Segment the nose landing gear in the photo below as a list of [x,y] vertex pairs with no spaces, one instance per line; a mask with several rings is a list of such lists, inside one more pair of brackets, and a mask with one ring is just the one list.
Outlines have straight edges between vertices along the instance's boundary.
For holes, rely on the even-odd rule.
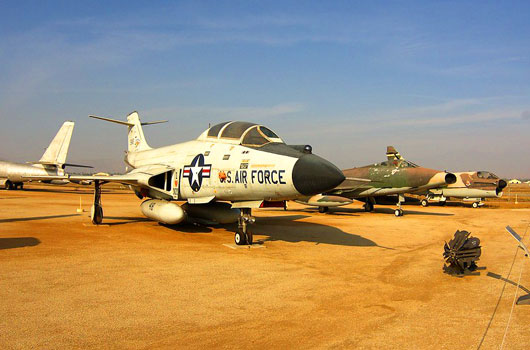
[[396,217],[399,217],[404,215],[402,208],[401,209],[402,204],[405,200],[404,196],[403,195],[399,195],[398,198],[397,209],[395,209],[394,213]]
[[241,208],[240,215],[238,219],[238,228],[235,234],[234,239],[236,245],[252,245],[253,241],[253,237],[252,233],[248,229],[248,225],[249,225],[255,222],[255,218],[251,214],[251,208]]

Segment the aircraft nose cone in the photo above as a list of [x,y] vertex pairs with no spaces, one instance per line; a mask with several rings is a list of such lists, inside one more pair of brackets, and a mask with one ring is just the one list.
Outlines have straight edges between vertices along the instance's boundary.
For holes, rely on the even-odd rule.
[[304,195],[314,195],[333,189],[345,180],[345,178],[341,170],[327,160],[312,154],[307,154],[298,159],[293,168],[292,177],[293,183],[297,191]]

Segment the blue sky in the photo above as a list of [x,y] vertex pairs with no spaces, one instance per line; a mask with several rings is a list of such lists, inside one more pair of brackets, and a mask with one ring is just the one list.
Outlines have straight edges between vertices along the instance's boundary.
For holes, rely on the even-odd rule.
[[250,120],[268,125],[289,143],[313,145],[314,151],[344,168],[384,160],[386,145],[393,144],[405,157],[424,166],[455,171],[487,169],[507,177],[530,177],[530,27],[528,2],[450,1],[335,2],[281,1],[97,2],[40,2],[8,1],[0,3],[0,158],[15,161],[37,160],[63,120],[77,121],[68,161],[94,164],[99,170],[124,171],[123,151],[126,147],[125,129],[87,118],[89,114],[120,118],[137,109],[143,120],[169,119],[169,125],[149,127],[145,132],[152,147],[194,139],[210,124],[228,120]]

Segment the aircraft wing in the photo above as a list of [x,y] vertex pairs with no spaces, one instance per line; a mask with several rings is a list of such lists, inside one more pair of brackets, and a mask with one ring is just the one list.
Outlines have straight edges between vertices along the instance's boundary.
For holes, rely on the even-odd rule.
[[78,175],[67,175],[61,176],[59,175],[55,176],[51,175],[45,176],[38,175],[34,176],[24,176],[24,178],[37,181],[63,180],[74,181],[72,182],[89,181],[95,181],[97,180],[103,182],[116,182],[124,184],[135,185],[139,184],[140,178],[137,176],[132,176],[127,174],[125,175],[93,176],[93,175],[84,176]]
[[366,179],[348,178],[340,185],[331,191],[327,192],[328,195],[335,195],[344,196],[351,199],[365,197],[402,194],[416,194],[424,192],[431,189],[443,187],[447,185],[447,180],[442,175],[437,177],[434,177],[425,185],[413,187],[409,186],[405,187],[386,187],[381,182],[379,187],[377,181],[372,182]]
[[108,183],[109,182],[115,182],[123,184],[131,185],[135,185],[139,184],[140,178],[138,175],[128,174],[122,175],[90,175],[86,176],[78,175],[70,175],[68,179],[72,181],[99,181]]

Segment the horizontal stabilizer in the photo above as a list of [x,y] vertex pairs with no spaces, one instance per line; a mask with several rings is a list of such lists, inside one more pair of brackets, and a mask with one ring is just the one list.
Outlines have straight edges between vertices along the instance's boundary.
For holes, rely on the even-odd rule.
[[128,126],[135,126],[133,125],[135,124],[124,121],[108,118],[91,115],[89,115],[90,118],[99,119],[101,120],[115,123]]
[[160,120],[160,121],[144,122],[141,123],[142,126],[148,125],[152,125],[156,124],[165,123],[169,121],[167,120]]
[[93,166],[83,165],[69,163],[65,163],[64,166],[76,167],[81,168],[94,168]]
[[[26,162],[29,164],[39,164],[49,166],[57,167],[58,165],[57,163],[45,161],[38,161],[36,162]],[[93,168],[93,166],[83,165],[74,164],[70,163],[64,163],[63,166],[77,167],[84,168]]]
[[[99,119],[101,120],[115,123],[128,126],[133,126],[136,124],[128,122],[114,119],[110,118],[101,117],[93,115],[89,115],[90,118]],[[168,120],[160,120],[158,121],[147,122],[143,122],[139,123],[143,126],[164,123],[168,122]]]

